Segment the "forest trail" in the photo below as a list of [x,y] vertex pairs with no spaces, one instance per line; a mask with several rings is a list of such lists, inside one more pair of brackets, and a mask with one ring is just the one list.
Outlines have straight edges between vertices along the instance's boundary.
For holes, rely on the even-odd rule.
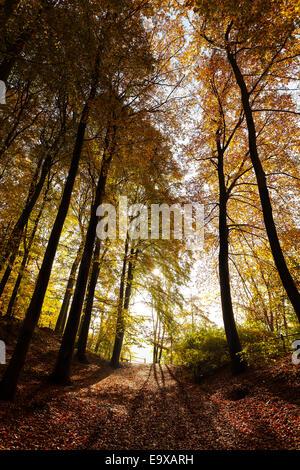
[[[130,364],[113,371],[108,368],[105,372],[91,364],[91,381],[83,385],[75,379],[74,385],[68,388],[42,387],[40,392],[35,391],[35,400],[30,402],[25,398],[23,402],[6,405],[11,408],[0,416],[0,449],[59,449],[68,450],[88,449],[123,450],[160,449],[166,450],[221,449],[300,449],[299,407],[296,391],[294,400],[286,400],[277,378],[277,389],[274,393],[272,382],[266,382],[256,386],[257,376],[251,372],[240,378],[231,379],[228,372],[205,381],[199,386],[181,376],[177,377],[178,370],[174,366]],[[228,398],[228,391],[235,387],[243,388],[246,384],[250,391],[243,399]]]
[[207,449],[215,439],[214,434],[215,425],[214,418],[217,414],[217,406],[208,405],[203,392],[198,389],[197,396],[189,396],[188,387],[177,380],[172,367],[164,365],[133,365],[120,369],[113,374],[91,388],[88,393],[97,394],[103,405],[108,407],[106,423],[97,427],[87,443],[87,448],[128,449]]

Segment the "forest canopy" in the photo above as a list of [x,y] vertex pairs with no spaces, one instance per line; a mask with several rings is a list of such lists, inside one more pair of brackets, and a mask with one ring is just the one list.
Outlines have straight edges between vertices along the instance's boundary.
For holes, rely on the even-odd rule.
[[[0,78],[1,82],[0,127],[0,320],[18,331],[18,338],[0,383],[0,399],[13,400],[36,328],[50,328],[61,342],[49,381],[62,385],[70,383],[73,357],[85,364],[88,350],[106,358],[115,369],[125,360],[137,360],[139,347],[144,361],[145,347],[154,361],[189,365],[200,375],[230,362],[233,374],[241,374],[251,363],[282,354],[282,337],[291,338],[299,331],[300,312],[299,277],[299,218],[297,213],[299,193],[299,3],[293,0],[189,0],[185,1],[111,0],[3,0],[0,5]],[[100,239],[98,231],[101,204],[117,208],[123,197],[134,210],[126,215],[138,234],[142,223],[150,230],[148,239],[135,236],[126,228],[122,236]],[[192,250],[181,236],[175,210],[187,207],[204,207],[203,225],[204,246]],[[165,207],[170,211],[169,238],[161,216],[157,236],[151,236],[151,214],[141,217],[142,207]]]

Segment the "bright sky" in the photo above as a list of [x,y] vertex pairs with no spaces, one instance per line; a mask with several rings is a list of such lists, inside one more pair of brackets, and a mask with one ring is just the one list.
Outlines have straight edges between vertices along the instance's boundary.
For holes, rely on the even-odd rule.
[[[210,260],[206,256],[205,251],[202,251],[198,262],[195,266],[191,276],[190,285],[183,288],[182,292],[187,303],[186,307],[189,308],[192,299],[195,304],[207,315],[207,317],[219,327],[223,327],[223,321],[218,295],[216,300],[212,295],[212,290],[218,294],[218,284],[216,284],[217,279],[213,274],[210,264]],[[132,315],[141,315],[149,317],[149,322],[145,321],[145,327],[152,328],[152,314],[151,309],[145,299],[146,292],[140,291],[135,294],[131,308]],[[152,362],[152,346],[146,344],[142,347],[132,346],[131,350],[137,362],[142,362],[145,358],[147,363]],[[157,276],[161,276],[159,269],[156,269],[152,272]],[[195,324],[197,324],[197,316],[195,316]]]

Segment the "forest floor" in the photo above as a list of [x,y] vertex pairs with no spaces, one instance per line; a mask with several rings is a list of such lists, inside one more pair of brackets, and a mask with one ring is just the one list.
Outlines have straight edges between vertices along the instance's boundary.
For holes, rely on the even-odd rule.
[[[227,367],[196,385],[184,370],[168,365],[145,365],[137,364],[125,365],[114,372],[104,360],[89,354],[89,365],[74,363],[72,379],[74,384],[64,388],[50,385],[46,379],[54,364],[59,338],[45,329],[39,329],[35,336],[20,384],[15,403],[0,402],[0,450],[20,449],[25,450],[74,450],[83,449],[130,450],[154,449],[173,450],[206,450],[300,449],[300,386],[299,369],[291,363],[291,357],[285,357],[266,365],[250,369],[243,375],[233,378]],[[6,339],[10,355],[14,338],[8,334]],[[4,332],[0,321],[0,338],[4,339]],[[5,367],[0,365],[0,376]]]

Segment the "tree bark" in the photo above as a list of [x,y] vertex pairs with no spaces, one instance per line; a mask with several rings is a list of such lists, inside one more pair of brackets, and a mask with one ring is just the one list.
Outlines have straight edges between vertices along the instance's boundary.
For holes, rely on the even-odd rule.
[[237,83],[240,89],[243,107],[246,118],[248,131],[250,157],[252,162],[256,177],[263,214],[264,221],[274,261],[283,285],[300,323],[300,296],[295,283],[290,273],[285,260],[279,240],[276,227],[273,216],[273,212],[265,174],[258,154],[256,132],[255,124],[251,107],[249,93],[244,78],[234,55],[228,45],[227,52],[228,60],[232,68]]
[[225,331],[231,360],[231,366],[233,375],[237,375],[245,370],[246,364],[239,355],[242,350],[235,322],[232,303],[229,266],[229,233],[227,221],[227,210],[228,194],[225,183],[224,170],[224,152],[221,146],[219,133],[217,135],[218,165],[219,193],[219,241],[220,245],[219,252],[219,268],[220,286],[222,310]]
[[77,358],[80,362],[84,363],[88,363],[86,356],[86,351],[89,329],[92,315],[92,311],[94,299],[95,291],[100,271],[100,262],[99,257],[100,253],[101,243],[100,239],[97,238],[94,253],[94,258],[91,277],[88,288],[87,293],[86,304],[84,313],[82,326],[77,345]]
[[[131,296],[133,277],[134,262],[135,262],[138,252],[135,253],[134,247],[132,248],[130,254],[130,260],[129,258],[127,277],[125,293],[124,298],[124,305],[123,301],[118,312],[116,331],[113,353],[112,352],[111,365],[112,367],[117,368],[119,365],[120,356],[122,348],[124,338],[125,330],[125,321],[126,313],[128,310]],[[126,260],[124,256],[125,268],[126,271]],[[127,254],[125,249],[125,254],[127,259]],[[124,272],[124,265],[123,267],[122,275]]]
[[99,351],[100,346],[102,337],[102,328],[104,312],[102,310],[100,318],[100,324],[98,337],[95,348],[95,353],[98,353]]
[[46,179],[51,167],[52,159],[51,155],[48,155],[43,163],[40,176],[36,184],[36,176],[35,176],[31,185],[25,206],[20,216],[13,229],[8,241],[5,244],[4,253],[1,255],[0,270],[4,267],[5,262],[9,259],[9,263],[1,280],[0,285],[0,298],[2,294],[11,272],[17,253],[21,241],[24,228],[28,222],[33,209],[41,193]]
[[59,208],[49,240],[36,283],[33,295],[22,325],[17,343],[11,359],[0,383],[0,399],[5,400],[13,400],[16,392],[19,376],[23,368],[28,350],[34,330],[38,323],[49,280],[60,237],[70,204],[73,189],[78,169],[84,142],[85,133],[88,121],[90,104],[96,96],[99,79],[99,70],[101,49],[99,45],[95,60],[95,64],[92,77],[92,83],[88,99],[83,107],[80,120],[78,125],[75,143],[70,166],[61,201]]
[[158,360],[159,364],[160,364],[162,356],[163,347],[162,346],[164,345],[165,331],[165,322],[163,326],[163,331],[161,341],[161,346],[159,354],[159,358]]
[[84,244],[84,238],[80,245],[75,259],[72,265],[64,297],[58,318],[56,324],[55,329],[55,333],[62,335],[64,330],[67,318],[68,311],[71,299],[74,291],[74,287],[76,279],[76,275],[78,268],[82,255]]
[[12,318],[13,314],[14,305],[17,297],[19,288],[23,278],[26,267],[28,263],[30,252],[36,233],[41,217],[45,207],[47,195],[49,190],[49,185],[45,192],[42,205],[36,218],[34,224],[33,229],[31,233],[27,245],[24,239],[24,252],[22,262],[13,290],[5,316],[8,318]]
[[116,130],[114,127],[112,140],[110,143],[107,135],[107,142],[103,157],[100,174],[97,186],[95,198],[91,212],[91,216],[87,233],[83,255],[80,265],[74,294],[67,323],[62,340],[55,367],[53,373],[48,377],[53,383],[62,384],[70,383],[70,376],[71,366],[77,331],[78,329],[90,268],[96,234],[97,221],[96,212],[98,207],[102,202],[105,191],[106,181],[111,160],[113,156],[115,145],[115,134]]
[[[14,352],[8,366],[0,383],[0,399],[5,400],[13,400],[16,392],[19,376],[23,368],[28,350],[34,330],[38,322],[50,277],[52,267],[60,237],[67,214],[76,177],[82,150],[89,111],[89,103],[87,102],[84,106],[78,127],[75,145],[72,159],[68,175],[60,205],[53,228],[51,233],[42,264],[36,283],[33,295],[24,320]],[[96,90],[96,86],[93,94],[92,91],[90,97],[95,96]]]
[[122,270],[120,282],[119,296],[117,310],[117,322],[116,327],[115,340],[111,359],[110,364],[112,367],[117,368],[119,364],[119,360],[120,350],[118,354],[118,348],[115,343],[118,342],[118,337],[122,336],[123,322],[123,311],[124,297],[125,281],[127,266],[128,249],[129,241],[127,233],[127,238],[125,244]]

